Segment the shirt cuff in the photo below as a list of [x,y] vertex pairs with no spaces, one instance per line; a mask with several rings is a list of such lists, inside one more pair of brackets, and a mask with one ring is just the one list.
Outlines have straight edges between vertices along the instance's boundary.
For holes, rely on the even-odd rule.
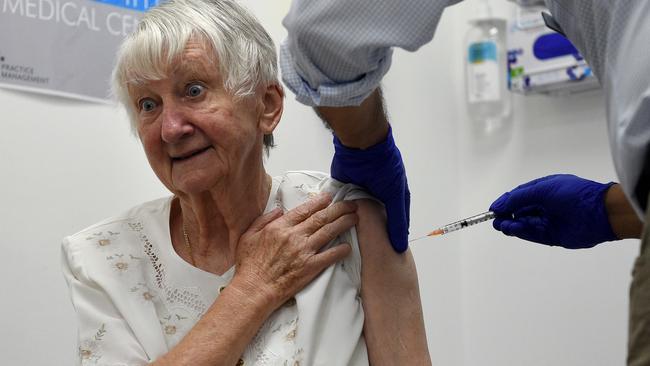
[[[388,49],[381,59],[377,63],[377,68],[352,81],[335,82],[320,71],[314,64],[309,65],[310,75],[303,75],[297,68],[287,40],[282,42],[280,49],[280,65],[283,83],[296,95],[296,100],[301,103],[312,107],[321,106],[341,107],[348,106],[358,106],[378,87],[383,77],[390,68],[392,57],[392,49]],[[321,80],[314,90],[306,79],[315,80]]]

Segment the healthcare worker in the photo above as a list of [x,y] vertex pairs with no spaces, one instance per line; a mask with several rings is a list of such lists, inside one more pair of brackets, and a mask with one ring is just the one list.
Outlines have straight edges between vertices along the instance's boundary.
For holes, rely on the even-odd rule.
[[[335,153],[330,171],[335,178],[364,186],[386,205],[389,235],[394,249],[399,252],[407,249],[410,198],[404,167],[384,112],[379,83],[390,67],[393,46],[413,51],[431,40],[443,10],[461,0],[294,0],[284,23],[289,33],[281,49],[281,66],[285,83],[303,104],[313,106],[334,131]],[[528,182],[499,197],[489,208],[499,214],[493,225],[498,230],[531,241],[568,248],[589,248],[606,241],[640,236],[643,222],[650,222],[646,215],[650,182],[650,49],[650,1],[640,0],[621,1],[601,0],[545,0],[552,15],[547,24],[567,36],[590,64],[604,89],[611,149],[620,184],[602,184],[571,175],[555,175]],[[631,289],[628,366],[650,365],[650,262],[650,233],[646,226],[639,256],[635,264]]]

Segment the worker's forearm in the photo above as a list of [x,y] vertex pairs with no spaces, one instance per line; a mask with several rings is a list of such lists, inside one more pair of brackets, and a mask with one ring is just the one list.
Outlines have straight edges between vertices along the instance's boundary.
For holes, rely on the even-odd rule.
[[316,110],[319,115],[333,130],[335,134],[346,147],[364,149],[372,146],[382,141],[386,138],[388,131],[388,122],[384,111],[382,98],[380,89],[377,89],[358,106],[342,107],[317,107]]
[[256,289],[254,284],[235,279],[223,290],[215,302],[184,338],[169,352],[150,365],[155,366],[183,366],[187,365],[198,366],[235,365],[261,326],[273,310],[273,300],[265,298],[263,292]]
[[619,239],[634,238],[640,238],[643,227],[643,223],[638,217],[619,184],[613,184],[608,190],[605,196],[605,204],[609,221],[613,231]]

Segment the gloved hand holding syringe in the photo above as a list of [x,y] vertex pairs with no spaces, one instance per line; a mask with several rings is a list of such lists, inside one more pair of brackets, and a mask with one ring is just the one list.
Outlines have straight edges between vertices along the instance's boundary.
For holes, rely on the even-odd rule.
[[462,220],[451,223],[443,226],[433,231],[428,234],[415,238],[408,240],[411,242],[422,239],[426,237],[442,235],[452,232],[483,222],[491,220],[496,218],[496,214],[492,211],[488,211],[483,213],[466,218]]
[[492,203],[488,211],[444,226],[426,235],[409,240],[410,242],[430,236],[443,235],[482,222],[494,219],[493,227],[506,235],[552,246],[560,246],[570,249],[589,248],[603,242],[618,239],[610,224],[604,197],[613,183],[599,183],[571,175],[562,174],[542,177],[521,185],[509,192],[505,193]]

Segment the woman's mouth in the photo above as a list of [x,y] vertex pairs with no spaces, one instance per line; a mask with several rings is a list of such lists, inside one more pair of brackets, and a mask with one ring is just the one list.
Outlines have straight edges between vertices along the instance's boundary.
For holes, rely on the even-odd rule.
[[184,154],[174,157],[172,157],[172,161],[177,162],[188,160],[208,150],[210,148],[209,146],[204,148],[196,150],[193,150]]

